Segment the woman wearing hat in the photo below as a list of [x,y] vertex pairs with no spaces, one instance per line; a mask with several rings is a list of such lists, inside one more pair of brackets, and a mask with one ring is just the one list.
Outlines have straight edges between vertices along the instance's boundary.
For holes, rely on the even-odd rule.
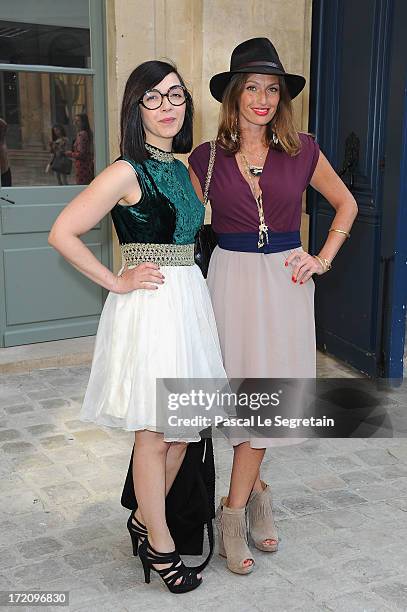
[[[332,168],[312,136],[298,132],[293,125],[291,100],[299,94],[305,85],[305,77],[286,73],[273,44],[267,38],[255,38],[238,45],[232,53],[230,71],[215,75],[210,82],[210,92],[222,104],[216,144],[216,153],[209,193],[212,211],[212,227],[217,235],[218,245],[213,252],[208,273],[208,281],[220,338],[226,372],[230,378],[314,378],[316,374],[316,353],[312,275],[326,273],[338,251],[346,239],[357,213],[357,206],[354,198]],[[261,480],[259,471],[266,447],[294,442],[290,439],[252,437],[241,435],[230,440],[235,451],[228,496],[221,499],[216,518],[219,535],[219,553],[226,557],[229,570],[243,575],[252,571],[255,560],[247,544],[246,511],[251,535],[258,549],[271,552],[278,549],[278,536],[273,519],[270,487]],[[311,256],[302,249],[300,238],[301,204],[303,192],[309,184],[322,193],[337,212],[319,255]],[[206,142],[197,147],[190,156],[190,175],[198,196],[202,198],[210,156],[210,143]]]

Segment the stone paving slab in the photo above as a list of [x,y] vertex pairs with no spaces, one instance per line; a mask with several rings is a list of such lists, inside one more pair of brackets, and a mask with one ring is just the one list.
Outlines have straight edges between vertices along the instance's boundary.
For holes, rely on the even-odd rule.
[[[272,487],[274,510],[281,541],[278,553],[269,554],[258,551],[249,540],[257,565],[250,576],[236,576],[226,569],[225,560],[216,554],[204,574],[204,584],[198,590],[174,599],[154,573],[150,585],[144,584],[140,561],[133,557],[126,527],[127,511],[120,506],[120,493],[127,469],[132,441],[132,433],[102,428],[77,420],[89,372],[88,366],[72,366],[1,375],[0,384],[0,588],[33,588],[70,590],[70,610],[133,611],[212,610],[216,607],[231,612],[274,610],[281,612],[383,612],[407,610],[407,442],[404,438],[334,439],[309,440],[292,447],[277,447],[267,451],[262,476]],[[226,492],[233,453],[222,438],[214,441],[217,469],[217,499]],[[398,390],[392,399],[401,411],[407,403]],[[185,557],[187,563],[198,564],[196,557]],[[322,372],[328,376],[330,371],[327,365]]]

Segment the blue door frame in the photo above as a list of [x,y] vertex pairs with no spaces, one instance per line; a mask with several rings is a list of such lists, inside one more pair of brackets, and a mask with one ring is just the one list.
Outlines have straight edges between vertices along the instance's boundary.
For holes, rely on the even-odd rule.
[[396,236],[393,254],[394,268],[390,290],[391,300],[388,310],[388,332],[385,338],[386,371],[384,376],[393,380],[403,379],[406,319],[407,291],[407,241],[406,237],[407,219],[407,76],[406,76],[404,92],[403,117],[402,140],[398,212],[396,226]]
[[[352,141],[352,132],[356,132],[360,145],[359,163],[342,179],[352,189],[359,206],[359,215],[352,229],[351,241],[347,241],[335,260],[332,273],[316,279],[316,322],[318,346],[352,365],[370,377],[402,378],[407,287],[405,230],[407,218],[407,163],[405,90],[404,85],[407,72],[407,43],[403,30],[407,17],[407,4],[402,0],[359,0],[356,4],[351,0],[314,0],[313,7],[310,113],[310,131],[315,133],[323,151],[338,172],[343,168],[347,141]],[[334,215],[332,208],[317,192],[310,190],[307,200],[307,211],[310,215],[310,252],[317,253],[325,240]]]

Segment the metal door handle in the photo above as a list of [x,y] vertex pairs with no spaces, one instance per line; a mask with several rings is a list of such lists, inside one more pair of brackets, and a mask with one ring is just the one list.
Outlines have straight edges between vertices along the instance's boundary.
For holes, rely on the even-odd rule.
[[359,161],[360,141],[356,134],[352,131],[346,139],[345,144],[345,153],[342,168],[338,173],[340,177],[344,176],[345,174],[349,173],[350,177],[349,186],[350,190],[352,190],[354,183],[354,176],[358,166]]
[[12,204],[15,204],[15,201],[13,201],[2,196],[0,196],[0,199]]

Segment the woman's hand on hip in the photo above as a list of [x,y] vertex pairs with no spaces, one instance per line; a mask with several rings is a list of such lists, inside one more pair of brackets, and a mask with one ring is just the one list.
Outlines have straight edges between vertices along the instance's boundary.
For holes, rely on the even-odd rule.
[[291,265],[293,269],[292,272],[292,282],[302,284],[306,282],[315,274],[322,275],[325,271],[318,260],[308,253],[304,251],[305,252],[292,252],[287,258],[285,264],[286,266]]
[[117,277],[116,284],[112,291],[116,293],[123,294],[128,293],[137,289],[143,289],[156,290],[160,284],[164,284],[164,275],[161,273],[157,264],[147,262],[138,265],[137,267],[129,269],[127,265],[121,275]]

